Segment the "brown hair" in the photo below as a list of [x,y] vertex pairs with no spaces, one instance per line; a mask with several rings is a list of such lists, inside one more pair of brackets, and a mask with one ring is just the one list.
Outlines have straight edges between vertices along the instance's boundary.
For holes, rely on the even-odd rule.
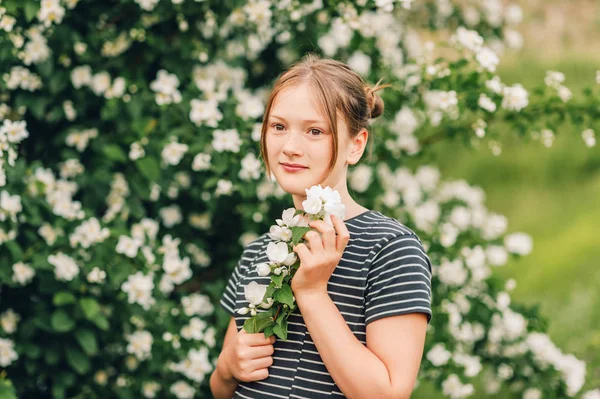
[[367,128],[369,119],[375,118],[381,115],[384,109],[384,102],[375,92],[391,85],[379,85],[380,81],[373,87],[369,87],[361,76],[344,63],[333,59],[320,58],[317,54],[309,53],[279,76],[275,83],[268,100],[263,118],[260,145],[261,155],[265,163],[267,175],[270,179],[270,167],[268,161],[266,147],[266,133],[268,125],[268,120],[275,97],[284,89],[307,81],[326,117],[329,129],[333,134],[333,156],[330,162],[329,174],[334,167],[338,154],[337,112],[340,111],[348,127],[350,137],[355,137],[363,128]]

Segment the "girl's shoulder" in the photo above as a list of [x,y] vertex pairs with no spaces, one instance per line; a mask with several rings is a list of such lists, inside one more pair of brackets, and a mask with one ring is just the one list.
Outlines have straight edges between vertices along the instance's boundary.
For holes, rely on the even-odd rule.
[[390,239],[397,236],[411,235],[416,237],[414,231],[396,219],[383,214],[381,212],[373,210],[369,210],[355,217],[345,221],[347,227],[351,235],[360,236],[370,236],[370,238],[375,238]]

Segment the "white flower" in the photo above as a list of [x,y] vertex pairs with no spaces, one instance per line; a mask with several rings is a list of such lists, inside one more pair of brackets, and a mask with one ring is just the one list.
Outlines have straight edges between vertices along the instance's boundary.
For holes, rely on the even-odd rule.
[[135,0],[133,1],[140,5],[140,9],[141,8],[146,11],[152,11],[155,7],[159,1],[160,0]]
[[179,143],[175,139],[173,141],[167,144],[164,148],[161,153],[162,158],[164,162],[170,165],[178,165],[188,149],[188,145]]
[[594,389],[596,390],[586,392],[582,395],[581,399],[600,399],[600,389]]
[[271,273],[271,269],[268,263],[264,262],[256,265],[257,274],[262,277],[266,277],[267,276]]
[[161,208],[159,211],[159,214],[165,227],[170,228],[176,225],[181,223],[183,219],[180,207],[177,205],[172,205],[170,206]]
[[565,76],[563,73],[555,71],[547,71],[546,74],[544,81],[546,85],[553,88],[558,89],[564,81],[565,80]]
[[451,352],[445,349],[444,344],[438,343],[428,352],[426,356],[430,363],[436,367],[442,366],[442,365],[446,364],[451,357]]
[[564,103],[565,102],[569,101],[572,97],[572,93],[570,89],[565,86],[562,86],[562,85],[558,87],[558,95],[561,99]]
[[155,398],[157,393],[160,389],[161,385],[156,382],[153,381],[149,382],[147,381],[142,384],[142,394],[147,398],[151,399]]
[[499,94],[503,93],[504,87],[505,87],[498,76],[493,76],[495,77],[490,80],[486,81],[486,87],[494,92],[494,93]]
[[5,367],[9,366],[13,361],[17,360],[19,356],[14,349],[14,342],[9,339],[4,338],[0,338],[0,366]]
[[145,156],[145,151],[141,144],[138,142],[133,142],[130,146],[130,151],[128,155],[130,159],[135,161],[136,160]]
[[489,112],[494,112],[496,109],[496,104],[488,97],[484,94],[482,93],[479,98],[478,103],[479,106]]
[[123,254],[131,258],[136,258],[139,248],[143,243],[140,239],[136,238],[132,238],[127,236],[121,235],[118,242],[116,249],[117,253]]
[[178,399],[193,399],[196,392],[196,390],[191,386],[182,380],[177,382],[170,387],[170,392],[174,394]]
[[230,195],[233,191],[233,184],[231,181],[223,179],[219,179],[217,183],[217,187],[215,191],[215,196]]
[[[297,260],[297,256],[295,252],[290,252],[292,253],[289,253],[285,260],[283,262],[284,265],[289,266],[293,265]],[[282,270],[287,271],[286,267]]]
[[11,216],[15,216],[22,211],[21,198],[19,195],[11,195],[6,191],[3,190],[0,194],[0,217],[3,211]]
[[194,157],[192,164],[192,170],[197,171],[201,171],[210,169],[211,161],[211,154],[199,153]]
[[371,58],[367,55],[360,51],[356,51],[348,58],[347,62],[350,67],[358,73],[363,76],[367,76],[370,71],[371,67]]
[[132,275],[130,275],[127,280],[122,284],[121,289],[128,294],[128,302],[132,304],[137,303],[141,305],[147,311],[155,302],[155,300],[152,296],[152,291],[154,287],[153,278],[153,274],[145,275],[139,271]]
[[259,284],[252,280],[244,289],[245,297],[248,302],[252,305],[256,306],[263,302],[264,297],[267,289],[267,285],[263,285]]
[[13,311],[12,309],[8,309],[0,315],[0,324],[3,330],[8,334],[13,334],[16,330],[18,322],[21,320],[21,316]]
[[287,242],[291,240],[292,238],[292,232],[290,228],[274,225],[270,227],[269,236],[274,240],[279,241],[283,241]]
[[133,354],[140,360],[144,360],[150,357],[153,338],[150,332],[143,330],[134,332],[133,334],[126,335],[126,339],[128,342],[127,349],[126,347],[127,353]]
[[79,274],[79,267],[75,261],[75,260],[70,257],[62,252],[58,252],[57,254],[48,256],[48,262],[55,266],[55,276],[57,280],[70,281]]
[[293,208],[289,208],[284,210],[282,214],[282,219],[277,219],[276,221],[279,226],[286,226],[291,227],[298,226],[302,226],[306,227],[308,224],[307,220],[300,215],[294,215],[297,209]]
[[311,197],[313,198],[309,198],[305,200],[302,202],[302,206],[305,212],[309,214],[318,214],[321,210],[322,206],[322,202],[320,198],[316,197]]
[[502,107],[509,110],[514,111],[519,111],[528,105],[528,92],[523,88],[521,84],[515,84],[511,86],[504,87],[503,92],[504,97],[502,103]]
[[508,253],[503,246],[495,245],[489,245],[486,249],[486,253],[487,259],[489,264],[495,266],[501,266],[505,264],[508,260]]
[[467,269],[463,265],[461,260],[458,259],[453,261],[444,260],[438,268],[437,271],[438,276],[441,282],[447,285],[452,286],[459,286],[463,285],[466,281],[468,274]]
[[166,70],[162,69],[157,72],[157,79],[150,83],[150,88],[156,92],[155,100],[159,106],[160,105],[181,102],[181,93],[177,89],[180,83],[178,77],[174,74],[169,74]]
[[236,94],[239,102],[235,109],[236,114],[245,120],[258,118],[263,115],[264,111],[264,104],[261,98],[258,96],[253,95],[246,91],[238,91]]
[[12,266],[13,274],[12,281],[17,282],[22,285],[25,285],[31,281],[35,275],[35,270],[28,265],[22,262],[17,262]]
[[371,167],[364,165],[358,165],[352,172],[350,176],[350,184],[351,188],[361,193],[366,191],[371,183],[372,173],[373,172]]
[[106,272],[105,271],[98,268],[99,267],[94,267],[88,274],[86,278],[88,282],[93,283],[101,283],[105,280],[106,276]]
[[587,129],[583,131],[581,135],[584,142],[586,146],[590,148],[595,146],[596,142],[595,133],[593,129]]
[[535,388],[530,388],[525,391],[524,391],[522,399],[541,399],[542,397],[542,393],[539,389]]
[[464,372],[466,377],[473,377],[479,374],[482,368],[481,362],[479,357],[474,356],[470,356],[466,354],[462,353],[457,353],[453,355],[453,360],[458,364],[464,366],[465,370]]
[[241,165],[242,167],[239,173],[239,177],[243,180],[248,181],[252,179],[256,180],[260,178],[260,172],[262,164],[260,160],[256,158],[255,153],[248,153],[241,161]]
[[274,242],[270,242],[267,246],[266,253],[270,261],[274,263],[280,263],[284,262],[287,258],[289,254],[288,245],[286,242],[280,242],[276,243]]
[[14,143],[18,143],[22,141],[29,136],[29,134],[26,128],[26,121],[12,121],[8,119],[4,119],[3,124],[0,128],[0,137],[5,137],[8,142]]
[[478,50],[482,46],[484,41],[482,37],[477,32],[473,30],[469,30],[463,27],[458,27],[455,35],[453,36],[452,40],[457,43],[463,47],[468,49],[474,52]]
[[213,138],[212,145],[214,149],[218,152],[230,151],[235,153],[239,153],[242,141],[237,130],[233,129],[221,130],[218,129],[213,132]]
[[332,225],[332,222],[329,215],[336,215],[339,219],[343,220],[345,215],[345,205],[340,202],[331,201],[325,202],[324,211],[325,211],[324,220],[327,224]]
[[218,103],[216,100],[202,101],[194,98],[191,102],[191,108],[189,116],[191,121],[195,123],[197,126],[201,126],[203,123],[210,127],[215,127],[218,125],[218,121],[222,120],[223,114],[219,111],[218,107]]
[[444,395],[448,396],[453,399],[463,398],[472,395],[474,391],[474,388],[472,384],[462,384],[460,380],[456,374],[451,374],[446,380],[442,382],[442,388]]
[[515,233],[505,236],[504,240],[504,244],[506,248],[509,252],[517,254],[523,256],[528,255],[532,251],[533,243],[532,238],[528,235],[524,233]]
[[484,47],[479,50],[476,55],[476,59],[482,67],[490,72],[495,72],[497,66],[499,62],[498,56],[490,48]]
[[211,315],[214,311],[214,306],[210,300],[208,296],[201,294],[194,293],[182,298],[181,302],[184,310],[184,313],[188,316],[196,315],[203,316]]

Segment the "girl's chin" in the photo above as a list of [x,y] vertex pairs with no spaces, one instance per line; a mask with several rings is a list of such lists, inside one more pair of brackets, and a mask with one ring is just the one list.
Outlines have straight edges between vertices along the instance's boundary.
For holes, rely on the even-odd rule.
[[278,181],[278,183],[284,191],[290,194],[295,195],[306,195],[305,189],[311,188],[312,184],[306,182],[301,179],[297,179],[296,181],[292,181],[288,178],[284,178]]

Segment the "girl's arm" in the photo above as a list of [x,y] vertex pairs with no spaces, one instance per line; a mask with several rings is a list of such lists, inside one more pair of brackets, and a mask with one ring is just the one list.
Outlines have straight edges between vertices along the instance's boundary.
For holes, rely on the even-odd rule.
[[210,378],[210,388],[215,399],[231,399],[233,396],[239,382],[235,379],[229,370],[227,359],[226,351],[229,345],[237,333],[237,329],[235,320],[232,316],[224,339],[223,348],[219,356],[216,367]]
[[349,328],[339,310],[326,291],[296,296],[296,300],[312,339],[326,367],[333,379],[344,395],[350,399],[374,398],[383,399],[401,399],[410,398],[421,361],[428,318],[424,314],[414,313],[388,317],[374,321],[367,325],[367,348],[356,338]]

